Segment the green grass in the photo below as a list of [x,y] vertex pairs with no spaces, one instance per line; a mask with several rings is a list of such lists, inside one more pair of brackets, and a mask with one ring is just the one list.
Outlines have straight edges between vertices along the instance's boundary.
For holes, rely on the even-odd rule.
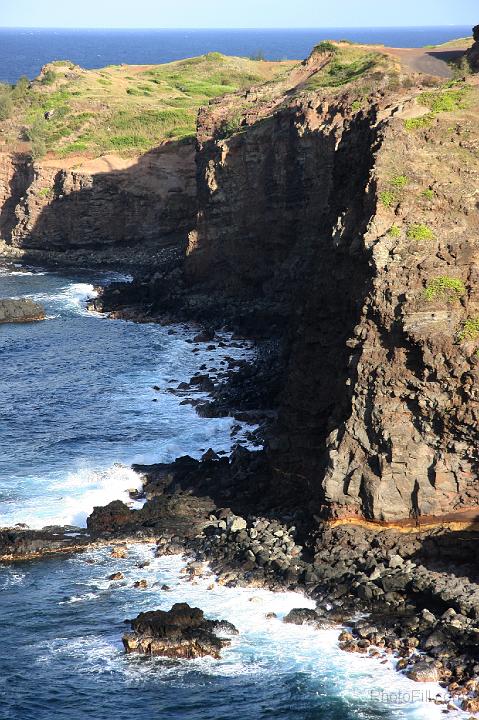
[[463,325],[462,329],[457,336],[459,341],[473,341],[479,339],[479,316],[475,316],[473,317],[467,318]]
[[423,129],[430,126],[434,118],[433,114],[428,114],[420,117],[414,118],[409,118],[404,121],[404,125],[405,129],[409,131],[413,131]]
[[418,99],[418,102],[429,109],[434,115],[444,112],[453,112],[468,107],[468,101],[469,88],[461,87],[463,88],[443,90],[438,92],[426,92],[421,94]]
[[329,41],[322,41],[313,48],[313,53],[325,54],[328,53],[336,54],[338,51],[338,46],[333,43]]
[[420,241],[435,240],[435,235],[431,228],[424,224],[413,224],[408,228],[407,233],[407,237],[412,240]]
[[431,125],[436,116],[441,113],[448,112],[452,112],[467,108],[469,104],[468,96],[470,91],[470,87],[461,87],[453,89],[445,89],[435,92],[425,92],[418,96],[417,100],[420,104],[429,109],[429,113],[420,117],[407,119],[404,122],[405,129],[411,131],[423,129]]
[[377,56],[375,53],[361,54],[363,55],[352,60],[342,53],[334,56],[327,66],[311,77],[306,84],[307,90],[312,90],[323,87],[338,87],[352,82],[361,77],[375,66],[377,62]]
[[[73,65],[68,61],[57,61],[46,68],[40,79],[31,84],[25,77],[13,88],[0,85],[0,121],[12,117],[15,127],[10,128],[8,141],[15,142],[18,135],[30,141],[36,159],[48,152],[63,158],[73,154],[86,154],[97,157],[100,153],[113,152],[126,156],[147,151],[167,140],[182,140],[195,134],[197,110],[212,98],[249,87],[253,84],[272,81],[293,67],[294,63],[254,62],[244,58],[227,57],[217,53],[210,53],[199,57],[152,67],[112,66],[98,70],[84,70],[76,67],[74,73],[64,72]],[[47,112],[52,114],[47,122],[44,117]]]
[[439,276],[428,281],[428,282],[424,291],[424,296],[427,301],[442,301],[448,303],[456,303],[465,295],[466,289],[463,281],[459,278],[447,276]]
[[432,189],[428,188],[429,189],[425,189],[421,194],[423,198],[430,201],[434,199],[435,197],[435,193]]
[[49,197],[52,193],[52,188],[48,187],[42,187],[37,193],[38,197],[45,198]]

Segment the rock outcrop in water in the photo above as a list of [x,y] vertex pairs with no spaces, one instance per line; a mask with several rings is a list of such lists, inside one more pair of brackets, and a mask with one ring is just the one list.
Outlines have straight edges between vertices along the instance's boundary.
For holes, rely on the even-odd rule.
[[39,321],[45,319],[45,310],[41,305],[27,298],[10,298],[8,299],[0,299],[0,323],[22,323]]
[[216,659],[220,657],[221,650],[229,645],[231,641],[217,636],[215,632],[225,632],[230,635],[239,633],[232,624],[225,621],[211,620],[205,619],[203,611],[198,608],[192,608],[186,603],[176,603],[168,612],[160,610],[140,613],[137,618],[131,621],[133,633],[123,636],[123,642],[126,652],[180,659],[191,659],[210,656]]

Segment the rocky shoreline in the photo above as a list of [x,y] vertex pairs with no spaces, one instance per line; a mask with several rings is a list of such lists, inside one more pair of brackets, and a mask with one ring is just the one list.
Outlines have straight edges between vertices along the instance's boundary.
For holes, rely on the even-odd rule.
[[[453,533],[440,529],[402,533],[384,529],[378,532],[352,525],[333,525],[324,520],[313,533],[300,510],[287,514],[277,509],[274,517],[235,513],[228,507],[220,507],[210,498],[216,486],[219,499],[225,491],[225,477],[235,469],[237,479],[248,465],[256,468],[261,452],[241,451],[241,458],[208,457],[201,461],[183,457],[168,465],[153,466],[145,477],[145,496],[149,497],[142,510],[132,510],[119,501],[95,510],[88,520],[88,531],[53,528],[38,532],[17,528],[0,534],[1,561],[24,560],[59,553],[81,552],[93,546],[111,545],[113,556],[124,557],[126,542],[156,541],[156,556],[183,553],[188,560],[187,573],[191,580],[203,574],[208,565],[223,585],[301,591],[316,602],[316,610],[297,610],[285,621],[321,627],[346,626],[339,639],[341,649],[377,658],[398,657],[397,668],[415,681],[438,681],[448,694],[468,712],[477,710],[476,680],[478,670],[479,604],[479,580],[475,560],[478,533]],[[358,613],[367,615],[357,621]]]
[[[398,657],[397,669],[416,681],[438,681],[465,710],[474,712],[479,705],[475,682],[479,669],[479,576],[475,564],[475,550],[479,534],[474,528],[453,531],[441,526],[422,530],[412,524],[399,530],[313,518],[300,499],[276,494],[266,449],[250,450],[237,446],[228,458],[209,450],[200,461],[186,456],[169,463],[134,467],[143,477],[143,490],[133,498],[146,501],[140,510],[133,510],[120,500],[94,510],[88,519],[87,531],[76,528],[47,528],[35,531],[20,527],[5,529],[0,533],[0,561],[17,562],[107,545],[121,556],[126,542],[156,541],[158,556],[182,553],[188,560],[187,571],[191,580],[204,572],[207,563],[223,585],[260,587],[276,591],[299,590],[317,602],[315,611],[298,609],[287,621],[323,627],[342,625],[348,628],[339,635],[341,649],[380,658],[392,655]],[[262,421],[260,434],[267,434],[275,410],[264,408],[264,395],[253,391],[261,385],[265,364],[260,345],[254,362],[229,360],[224,371],[212,381],[206,366],[178,390],[205,415],[227,414]],[[201,343],[219,342],[213,330],[207,327],[197,333],[192,351]],[[209,399],[195,401],[191,391],[209,392]],[[355,620],[359,614],[366,614],[366,618]],[[250,393],[242,391],[250,385]]]

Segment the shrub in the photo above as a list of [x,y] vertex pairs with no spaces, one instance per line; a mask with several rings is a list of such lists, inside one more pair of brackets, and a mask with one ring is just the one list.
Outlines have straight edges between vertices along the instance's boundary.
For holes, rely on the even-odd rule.
[[54,83],[57,78],[57,73],[52,70],[48,69],[44,74],[42,78],[41,83],[45,85],[50,85]]
[[467,319],[463,324],[463,328],[458,334],[458,341],[471,340],[477,340],[479,337],[479,316],[475,316]]
[[30,88],[30,81],[26,76],[22,76],[18,81],[13,89],[12,94],[15,100],[20,100],[24,98],[27,94]]
[[222,139],[226,138],[234,134],[240,130],[243,119],[243,114],[240,110],[224,121],[223,121],[219,129],[219,138]]
[[397,238],[401,236],[401,230],[399,226],[398,225],[394,225],[389,229],[388,234],[392,237]]
[[420,117],[415,118],[411,118],[404,120],[404,126],[406,130],[411,131],[425,128],[430,126],[434,118],[434,114],[429,113]]
[[46,198],[50,196],[52,193],[52,188],[47,187],[43,187],[37,192],[38,196],[42,198]]
[[407,234],[407,238],[418,241],[427,240],[435,240],[435,235],[431,228],[424,224],[412,224],[408,229]]
[[424,291],[424,296],[427,301],[441,300],[445,302],[452,303],[458,302],[462,296],[467,292],[463,281],[459,278],[455,278],[447,276],[439,276],[432,279],[428,282]]
[[392,178],[390,182],[391,186],[392,186],[397,189],[403,189],[408,183],[408,177],[404,175],[400,175]]
[[379,198],[381,202],[385,207],[389,208],[393,205],[396,200],[396,198],[395,194],[391,191],[384,191],[379,194]]
[[356,100],[352,103],[351,108],[353,112],[357,112],[362,109],[363,105],[364,104],[360,101],[362,100]]
[[30,128],[27,128],[26,133],[26,137],[31,143],[31,154],[34,159],[40,159],[45,155],[47,150],[46,135],[47,135],[46,122],[41,118],[37,118],[33,123]]
[[322,41],[314,47],[313,52],[322,54],[331,53],[335,54],[338,50],[336,45],[330,41]]
[[0,97],[0,121],[8,119],[11,115],[13,111],[13,103],[10,94],[2,94]]
[[435,196],[435,194],[433,190],[431,189],[427,189],[422,192],[422,196],[426,199],[429,200],[433,200]]

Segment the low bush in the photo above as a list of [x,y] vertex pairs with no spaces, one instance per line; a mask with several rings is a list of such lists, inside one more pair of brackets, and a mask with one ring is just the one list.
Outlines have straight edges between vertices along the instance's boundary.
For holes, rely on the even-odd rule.
[[338,50],[336,45],[330,41],[322,41],[314,47],[313,52],[322,54],[331,53],[335,54]]
[[475,316],[473,317],[467,318],[463,325],[462,330],[458,334],[458,341],[477,340],[479,337],[479,316]]
[[46,130],[46,121],[42,118],[37,118],[30,127],[26,129],[26,137],[31,143],[31,152],[33,159],[40,159],[47,153]]
[[10,118],[13,112],[13,102],[10,94],[0,94],[0,121]]
[[462,279],[448,276],[439,276],[428,281],[428,282],[424,291],[424,296],[427,301],[433,301],[437,300],[452,303],[458,302],[466,293],[466,289]]
[[396,198],[395,194],[391,191],[384,191],[379,194],[380,203],[381,202],[385,207],[390,208],[395,203],[396,199]]
[[394,225],[389,229],[388,233],[391,237],[398,238],[401,236],[401,230],[399,226],[398,225]]
[[418,241],[427,240],[435,240],[435,235],[431,228],[424,224],[413,224],[408,228],[407,233],[407,238]]
[[403,175],[399,175],[392,178],[391,178],[390,182],[391,186],[395,188],[396,189],[402,189],[407,185],[409,181],[407,176]]
[[44,85],[50,85],[54,83],[56,81],[57,77],[57,73],[55,71],[48,69],[44,74],[40,82]]

